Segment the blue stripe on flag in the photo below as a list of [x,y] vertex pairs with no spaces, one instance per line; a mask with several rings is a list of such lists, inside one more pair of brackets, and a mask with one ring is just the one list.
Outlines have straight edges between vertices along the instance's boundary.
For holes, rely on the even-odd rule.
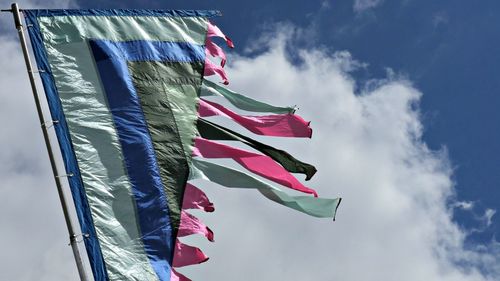
[[92,9],[88,9],[82,10],[78,9],[53,9],[31,10],[23,10],[23,12],[28,12],[36,17],[63,16],[148,16],[171,17],[213,17],[221,15],[220,11],[214,10],[156,10],[134,9],[104,9],[100,10]]
[[94,53],[94,58],[99,59],[95,56],[101,56],[105,57],[114,56],[120,57],[127,61],[161,61],[184,62],[202,62],[205,58],[205,50],[204,46],[194,44],[185,42],[174,42],[152,41],[147,41],[141,40],[120,42],[104,40],[90,40],[90,44],[101,46],[101,49],[113,50],[113,53]]
[[[96,63],[120,141],[128,174],[132,185],[132,191],[136,202],[139,221],[145,251],[156,273],[161,281],[170,281],[170,265],[172,261],[173,245],[172,228],[169,215],[168,203],[151,139],[138,97],[135,91],[127,66],[127,59],[141,60],[141,54],[157,54],[158,59],[162,56],[152,51],[136,52],[142,41],[137,41],[122,43],[100,40],[91,40],[89,44],[95,59]],[[144,42],[143,50],[154,47],[150,42]],[[163,46],[162,51],[168,52],[166,48],[170,43]],[[153,57],[146,56],[143,60],[149,60]],[[176,47],[175,51],[182,49]]]
[[56,133],[67,174],[74,174],[68,179],[77,215],[82,232],[89,235],[84,240],[95,281],[108,281],[109,279],[105,266],[101,250],[91,215],[75,153],[72,144],[71,139],[66,121],[58,95],[55,83],[45,50],[39,24],[36,18],[37,13],[31,10],[24,10],[23,13],[26,19],[27,24],[32,26],[28,30],[33,48],[38,68],[45,71],[40,73],[50,110],[52,120],[58,120],[59,122],[54,128]]

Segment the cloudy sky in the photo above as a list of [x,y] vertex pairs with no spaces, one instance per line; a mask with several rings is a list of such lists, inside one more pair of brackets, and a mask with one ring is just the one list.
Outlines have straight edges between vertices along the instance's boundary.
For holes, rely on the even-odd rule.
[[[500,197],[500,132],[498,128],[500,79],[496,78],[500,57],[499,23],[500,2],[487,0],[472,4],[467,1],[366,0],[312,1],[163,1],[51,1],[19,1],[22,8],[44,7],[103,8],[219,9],[225,15],[215,21],[235,42],[228,68],[231,88],[256,98],[283,105],[298,104],[300,116],[312,121],[314,135],[312,140],[265,139],[267,143],[275,144],[316,165],[319,171],[309,184],[317,189],[322,197],[343,197],[336,222],[315,219],[273,204],[256,192],[227,190],[210,183],[199,183],[216,204],[217,212],[208,215],[198,214],[215,231],[216,243],[211,245],[202,239],[190,238],[191,242],[199,244],[211,258],[209,262],[182,271],[195,280],[343,280],[473,281],[500,280],[500,244],[496,237],[500,224],[496,211]],[[49,281],[78,280],[64,222],[50,170],[21,54],[10,14],[4,12],[0,17],[1,88],[0,119],[2,123],[0,159],[0,280]],[[0,0],[2,10],[9,7],[10,1]]]

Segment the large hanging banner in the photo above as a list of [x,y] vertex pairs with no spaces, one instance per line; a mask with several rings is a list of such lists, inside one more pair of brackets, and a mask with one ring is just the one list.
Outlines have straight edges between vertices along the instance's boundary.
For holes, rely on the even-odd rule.
[[[213,232],[187,210],[200,209],[210,212],[215,208],[202,191],[188,181],[202,178],[230,188],[253,188],[275,202],[312,216],[334,218],[340,199],[318,198],[316,192],[295,178],[291,173],[303,173],[309,180],[317,170],[312,165],[301,162],[286,152],[264,144],[208,120],[213,116],[225,116],[254,134],[282,137],[311,137],[310,124],[294,113],[295,108],[274,106],[255,100],[230,90],[216,82],[206,80],[204,76],[219,75],[224,85],[229,83],[223,67],[227,59],[222,49],[211,40],[218,36],[232,48],[232,41],[208,20],[220,13],[215,11],[106,10],[23,10],[30,37],[54,124],[73,198],[95,280],[138,280],[190,280],[173,269],[203,262],[208,259],[199,248],[180,243],[179,237],[200,233],[213,241]],[[244,171],[211,162],[212,158],[232,158]],[[212,95],[224,97],[235,109],[230,109],[211,100]],[[237,141],[248,145],[252,151],[229,146],[226,141]],[[291,196],[282,188],[290,188],[310,195]],[[240,114],[235,110],[254,112],[248,115]]]

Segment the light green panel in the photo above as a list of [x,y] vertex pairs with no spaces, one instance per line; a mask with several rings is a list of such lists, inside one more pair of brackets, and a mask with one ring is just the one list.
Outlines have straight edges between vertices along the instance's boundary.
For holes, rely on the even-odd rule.
[[131,191],[131,186],[125,169],[119,140],[106,101],[86,39],[105,39],[117,41],[144,40],[181,41],[204,44],[207,22],[205,18],[120,17],[85,16],[40,17],[39,21],[49,61],[60,97],[87,196],[109,277],[111,281],[132,280],[158,280],[144,251],[136,215],[135,204]]
[[[52,45],[78,42],[83,41],[89,38],[96,39],[104,39],[114,41],[149,40],[158,41],[186,42],[203,45],[205,41],[207,22],[207,18],[191,17],[165,17],[145,16],[141,17],[125,16],[59,16],[57,17],[40,17],[39,22],[41,30],[44,35],[45,42]],[[58,32],[64,29],[64,33]]]

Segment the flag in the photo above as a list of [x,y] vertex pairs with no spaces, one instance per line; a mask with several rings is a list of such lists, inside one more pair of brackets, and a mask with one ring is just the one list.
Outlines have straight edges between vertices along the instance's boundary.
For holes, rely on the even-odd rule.
[[[252,134],[280,137],[311,137],[312,133],[309,123],[295,113],[295,107],[274,106],[237,93],[225,87],[229,82],[224,67],[227,59],[223,49],[214,40],[222,41],[231,49],[234,44],[210,19],[220,14],[216,11],[142,10],[23,10],[28,30],[57,136],[90,263],[95,280],[190,280],[174,269],[206,261],[208,257],[197,247],[182,243],[178,238],[196,234],[204,235],[209,241],[214,241],[214,233],[187,210],[196,209],[212,212],[215,208],[203,191],[192,184],[191,180],[204,179],[229,188],[252,188],[277,203],[312,216],[334,218],[340,199],[318,198],[316,191],[295,178],[291,173],[303,173],[309,180],[317,170],[313,166],[301,161],[284,151],[265,144],[211,121],[211,116],[221,116],[229,119]],[[235,166],[222,165],[209,160],[218,158],[234,159]],[[213,96],[224,97],[233,109],[213,101]],[[306,194],[302,196],[292,196],[283,189],[289,188]],[[249,149],[230,146],[231,141],[247,145]],[[220,82],[206,80],[210,75],[218,75]]]

